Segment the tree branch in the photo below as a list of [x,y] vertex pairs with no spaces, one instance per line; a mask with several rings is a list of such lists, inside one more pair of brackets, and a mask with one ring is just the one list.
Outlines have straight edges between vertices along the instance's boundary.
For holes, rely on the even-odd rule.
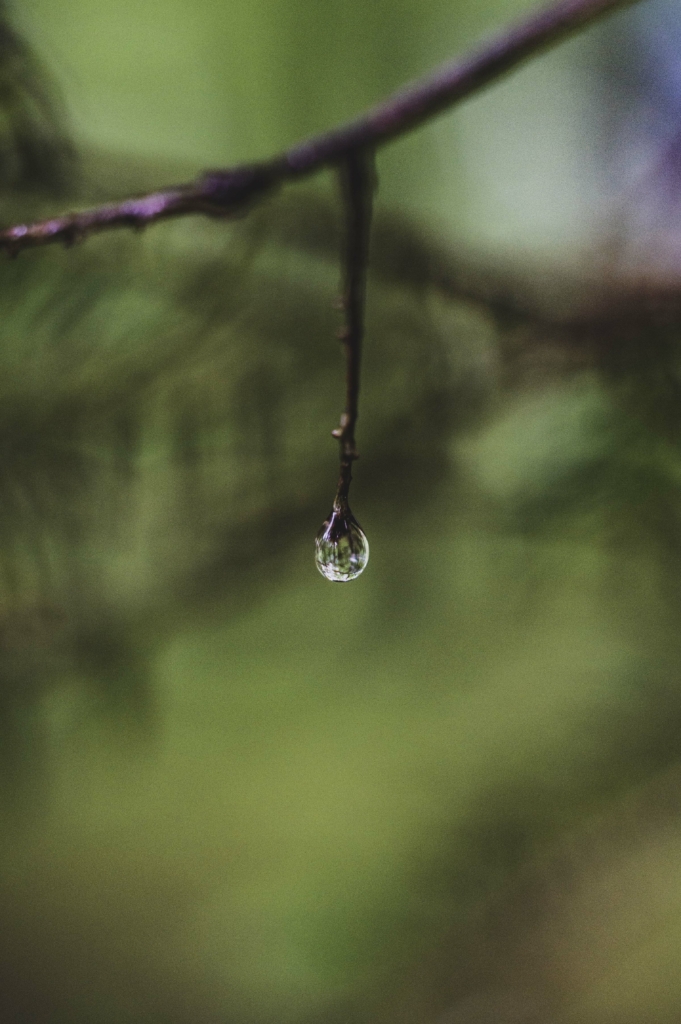
[[547,8],[539,10],[464,59],[447,65],[424,80],[411,84],[351,122],[306,141],[269,160],[232,169],[208,172],[192,183],[164,189],[145,196],[31,224],[14,226],[0,233],[0,248],[13,255],[26,248],[58,242],[68,245],[91,234],[117,227],[144,227],[160,219],[198,213],[213,216],[236,216],[285,181],[311,174],[327,166],[344,163],[358,150],[372,150],[401,136],[489,84],[540,51],[544,50],[611,11],[630,6],[640,0],[559,0]]
[[358,458],[355,442],[355,429],[358,416],[358,405],[360,382],[361,351],[364,329],[365,292],[373,198],[376,182],[373,152],[353,151],[341,172],[346,218],[345,247],[345,279],[343,301],[346,323],[340,334],[346,350],[346,404],[339,426],[331,433],[340,441],[340,474],[337,496],[338,502],[347,500],[351,478],[352,462]]

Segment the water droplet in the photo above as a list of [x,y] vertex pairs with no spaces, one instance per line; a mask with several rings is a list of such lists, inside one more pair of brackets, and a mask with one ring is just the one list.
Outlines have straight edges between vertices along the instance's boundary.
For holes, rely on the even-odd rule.
[[315,562],[320,572],[328,579],[335,582],[346,582],[355,578],[362,573],[367,564],[369,556],[369,547],[367,539],[346,503],[337,500],[328,518],[323,525],[316,538]]

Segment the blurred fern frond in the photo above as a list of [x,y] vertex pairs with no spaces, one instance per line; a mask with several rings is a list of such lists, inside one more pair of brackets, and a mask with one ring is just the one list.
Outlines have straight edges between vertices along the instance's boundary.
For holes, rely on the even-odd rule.
[[[329,430],[337,418],[343,374],[334,301],[338,286],[336,206],[333,199],[304,194],[271,204],[260,219],[230,228],[201,220],[163,225],[144,237],[102,237],[70,252],[43,252],[0,265],[0,393],[2,397],[0,475],[3,539],[0,560],[0,610],[4,616],[48,616],[52,624],[38,660],[26,657],[24,683],[3,687],[6,693],[27,695],[70,661],[100,676],[106,661],[105,688],[121,677],[121,655],[113,658],[108,633],[131,652],[147,647],[173,617],[212,597],[232,594],[238,607],[258,566],[267,559],[270,582],[287,562],[286,550],[299,536],[314,536],[336,477],[336,457]],[[440,318],[423,281],[410,284],[379,261],[371,284],[370,329],[363,384],[362,463],[356,476],[369,501],[391,477],[393,488],[416,488],[406,504],[424,500],[430,484],[446,472],[451,396],[459,386],[470,414],[486,387],[477,342],[466,357],[454,356],[448,339],[449,323]],[[318,228],[315,253],[295,242],[313,218]],[[293,228],[290,237],[279,236],[275,226],[284,217]],[[486,327],[480,337],[483,349],[490,343]],[[98,644],[109,653],[104,660],[95,655]]]
[[7,5],[4,1],[0,6],[0,191],[39,191],[58,199],[73,195],[77,189],[77,170],[75,152],[66,128],[66,118],[55,88],[33,51],[11,24]]

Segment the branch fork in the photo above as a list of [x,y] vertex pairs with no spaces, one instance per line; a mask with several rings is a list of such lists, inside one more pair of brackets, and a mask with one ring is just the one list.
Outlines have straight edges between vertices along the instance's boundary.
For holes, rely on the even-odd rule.
[[239,216],[286,181],[304,177],[330,166],[346,169],[356,161],[358,154],[372,152],[380,146],[402,136],[491,83],[535,55],[606,14],[633,5],[641,0],[557,0],[552,4],[533,13],[463,59],[444,66],[425,79],[410,84],[354,120],[308,140],[271,159],[223,170],[209,171],[195,181],[124,201],[27,225],[19,225],[0,232],[0,248],[14,255],[26,248],[60,242],[67,245],[95,233],[118,227],[142,228],[158,220],[180,215]]

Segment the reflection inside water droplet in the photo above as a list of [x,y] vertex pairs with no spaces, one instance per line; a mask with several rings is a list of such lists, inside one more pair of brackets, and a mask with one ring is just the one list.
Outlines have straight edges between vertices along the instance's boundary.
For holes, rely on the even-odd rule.
[[344,582],[354,579],[362,573],[368,561],[369,555],[369,545],[366,537],[347,505],[336,502],[330,515],[323,525],[316,538],[315,561],[318,569],[327,579],[337,582]]

